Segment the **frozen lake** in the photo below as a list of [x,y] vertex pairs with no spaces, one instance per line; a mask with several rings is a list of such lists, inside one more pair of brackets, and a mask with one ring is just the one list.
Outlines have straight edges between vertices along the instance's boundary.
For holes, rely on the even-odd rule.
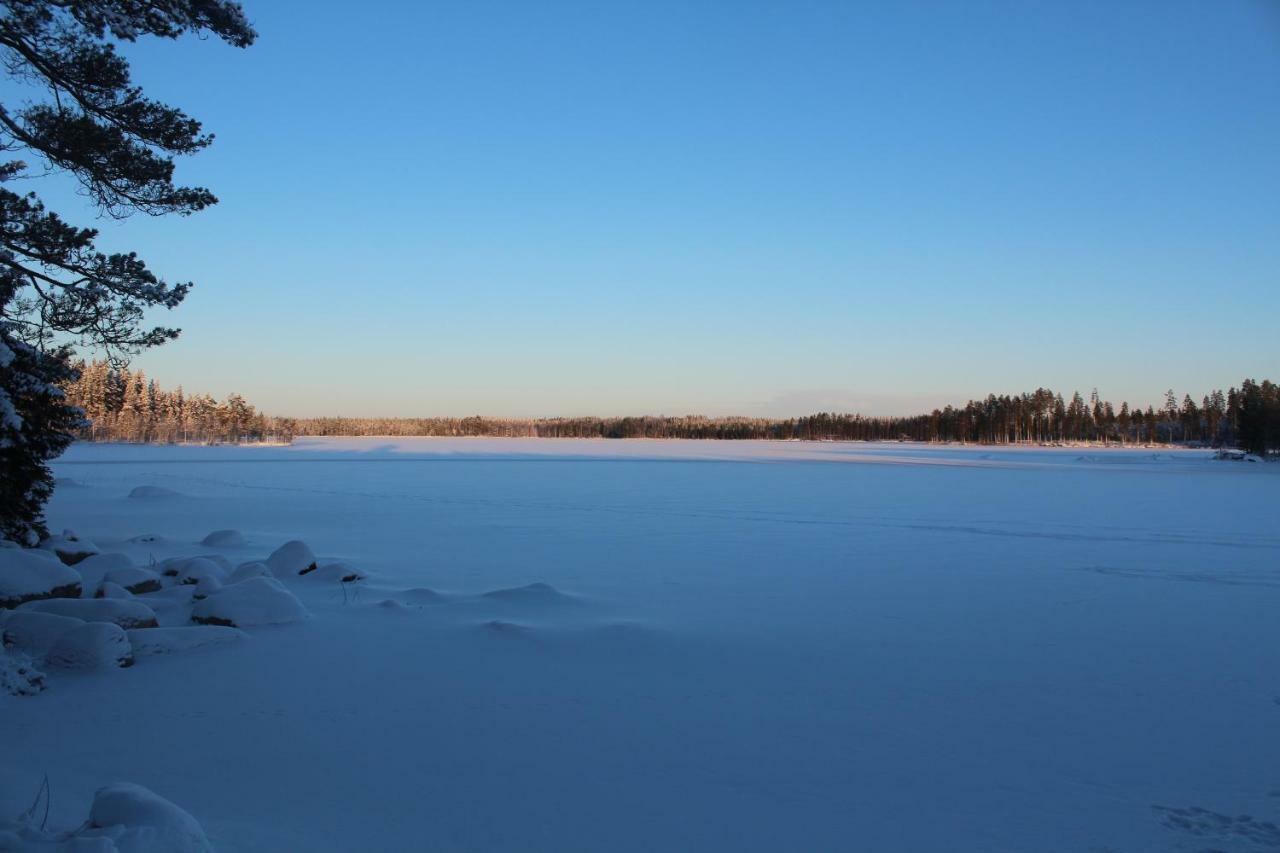
[[[199,818],[220,850],[655,851],[1280,851],[1280,661],[1280,466],[1214,462],[1202,451],[921,447],[913,445],[465,439],[314,439],[278,448],[74,446],[61,461],[49,521],[141,561],[204,551],[195,543],[215,528],[241,529],[250,545],[220,552],[241,563],[296,537],[373,575],[356,593],[314,588],[305,601],[316,617],[304,625],[260,630],[243,647],[148,659],[119,674],[55,677],[51,690],[31,700],[0,699],[4,719],[3,808],[24,808],[45,771],[68,814],[82,814],[91,790],[116,778],[135,780],[180,803]],[[180,495],[148,500],[125,497],[137,485],[161,486]],[[555,588],[508,595],[483,594],[537,582]]]

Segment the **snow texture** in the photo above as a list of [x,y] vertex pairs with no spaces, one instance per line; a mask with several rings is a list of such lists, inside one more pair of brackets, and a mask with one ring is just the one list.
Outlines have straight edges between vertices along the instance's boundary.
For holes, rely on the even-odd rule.
[[[370,576],[359,584],[320,583],[288,572],[272,588],[289,590],[314,617],[302,623],[243,629],[253,639],[173,654],[137,654],[132,669],[84,674],[49,668],[43,695],[1,696],[0,817],[20,814],[46,772],[55,792],[50,825],[78,827],[96,788],[115,779],[137,779],[189,809],[222,853],[387,851],[845,851],[1263,853],[1280,849],[1280,619],[1280,465],[1212,461],[1212,451],[936,447],[881,444],[377,438],[303,441],[286,448],[74,445],[54,468],[85,486],[55,492],[49,518],[144,566],[212,550],[195,544],[213,529],[253,530],[252,543],[307,542],[320,565],[346,561]],[[238,583],[192,605],[193,586],[172,586],[135,600],[156,602],[163,628],[176,630]],[[184,501],[123,501],[130,487],[156,481],[191,495]],[[266,559],[272,544],[234,552],[237,561]],[[131,543],[143,531],[163,539]]]

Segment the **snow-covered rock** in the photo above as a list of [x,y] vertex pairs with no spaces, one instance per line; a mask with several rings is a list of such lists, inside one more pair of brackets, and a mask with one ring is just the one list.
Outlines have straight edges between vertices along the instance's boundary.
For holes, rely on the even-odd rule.
[[240,547],[246,545],[246,539],[240,531],[233,529],[212,531],[199,543],[206,547],[229,548]]
[[134,566],[124,568],[112,569],[106,573],[103,579],[104,583],[110,583],[118,585],[133,594],[142,594],[159,590],[162,586],[160,574],[148,569]]
[[145,499],[150,500],[169,499],[183,497],[181,493],[164,487],[149,485],[137,486],[129,493],[128,497],[132,499]]
[[18,612],[32,612],[49,613],[81,619],[87,622],[99,622],[112,623],[122,628],[149,628],[157,626],[156,613],[139,599],[128,600],[108,599],[58,599],[32,601],[21,605]]
[[212,624],[133,630],[126,632],[135,654],[139,656],[168,654],[188,651],[199,648],[232,644],[247,639],[249,635],[237,628]]
[[305,575],[310,579],[332,582],[349,583],[365,580],[367,576],[346,562],[334,562],[318,566],[316,570]]
[[221,625],[235,627],[243,627],[294,622],[308,618],[308,613],[302,603],[275,578],[256,577],[226,587],[195,603],[192,618],[197,624]]
[[2,634],[3,645],[7,649],[15,649],[37,659],[44,658],[64,634],[84,624],[84,620],[73,617],[49,613],[19,611],[14,613],[5,623]]
[[255,577],[271,576],[271,571],[267,564],[261,561],[252,561],[240,565],[230,574],[227,580],[228,584],[234,584]]
[[108,622],[87,622],[68,631],[61,636],[46,657],[46,662],[51,666],[74,669],[94,669],[128,667],[133,663],[132,647],[124,630],[119,625]]
[[89,817],[89,827],[77,834],[82,838],[98,837],[109,838],[120,853],[210,853],[214,850],[198,822],[188,812],[140,785],[120,782],[104,787],[96,793]]
[[85,597],[92,597],[100,585],[111,572],[131,570],[135,567],[132,558],[123,553],[107,552],[92,555],[75,564],[74,569],[80,573]]
[[95,594],[95,598],[118,599],[130,599],[134,598],[134,594],[117,584],[105,580],[100,586]]
[[212,575],[223,581],[230,572],[229,563],[211,556],[197,556],[195,557],[171,558],[163,561],[158,565],[162,575],[176,578],[179,583],[188,582],[195,583],[203,576]]
[[293,540],[284,544],[270,555],[266,562],[275,576],[282,578],[306,574],[317,569],[317,560],[315,554],[307,544],[299,540]]
[[32,549],[0,548],[0,608],[13,608],[25,602],[48,598],[78,596],[82,593],[82,578],[76,570],[65,565],[50,552]]
[[130,538],[129,542],[136,544],[152,544],[166,541],[164,537],[158,534],[142,534]]
[[39,548],[54,553],[60,560],[68,565],[73,565],[94,554],[99,553],[100,549],[89,540],[80,538],[72,530],[67,529],[59,536],[53,536],[41,541]]

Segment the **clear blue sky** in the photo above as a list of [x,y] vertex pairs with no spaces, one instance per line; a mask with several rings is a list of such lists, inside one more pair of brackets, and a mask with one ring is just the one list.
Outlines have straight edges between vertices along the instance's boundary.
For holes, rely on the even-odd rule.
[[243,52],[214,41],[149,42],[130,49],[139,82],[203,120],[219,141],[178,168],[183,181],[211,186],[223,203],[193,218],[105,225],[106,244],[136,249],[169,280],[195,279],[198,288],[172,318],[185,337],[135,362],[164,383],[222,395],[234,389],[277,414],[521,415],[655,413],[799,414],[822,407],[908,413],[946,401],[1044,386],[1152,403],[1167,386],[1196,395],[1254,374],[1280,378],[1280,4],[1274,0],[1075,2],[369,2],[245,0],[261,41]]

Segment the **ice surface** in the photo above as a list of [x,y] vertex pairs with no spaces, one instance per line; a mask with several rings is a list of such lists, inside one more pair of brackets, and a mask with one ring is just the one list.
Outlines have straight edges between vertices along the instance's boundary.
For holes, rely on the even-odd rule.
[[[53,670],[38,697],[0,697],[6,739],[0,762],[0,817],[21,812],[46,771],[58,792],[51,824],[77,826],[95,789],[116,778],[138,779],[196,814],[219,850],[716,851],[1053,851],[1063,853],[1259,853],[1279,846],[1267,832],[1280,813],[1280,531],[1280,466],[1211,461],[1208,452],[846,444],[369,439],[301,442],[292,448],[74,446],[55,467],[84,486],[55,493],[50,518],[141,564],[195,554],[210,529],[242,529],[253,544],[237,560],[264,559],[276,543],[303,539],[323,563],[348,562],[371,576],[359,585],[285,581],[314,617],[302,623],[247,630],[254,639],[184,654],[140,656],[132,669],[86,675]],[[181,502],[123,500],[132,486],[158,481],[191,497]],[[573,602],[570,606],[484,593],[546,584]]]

